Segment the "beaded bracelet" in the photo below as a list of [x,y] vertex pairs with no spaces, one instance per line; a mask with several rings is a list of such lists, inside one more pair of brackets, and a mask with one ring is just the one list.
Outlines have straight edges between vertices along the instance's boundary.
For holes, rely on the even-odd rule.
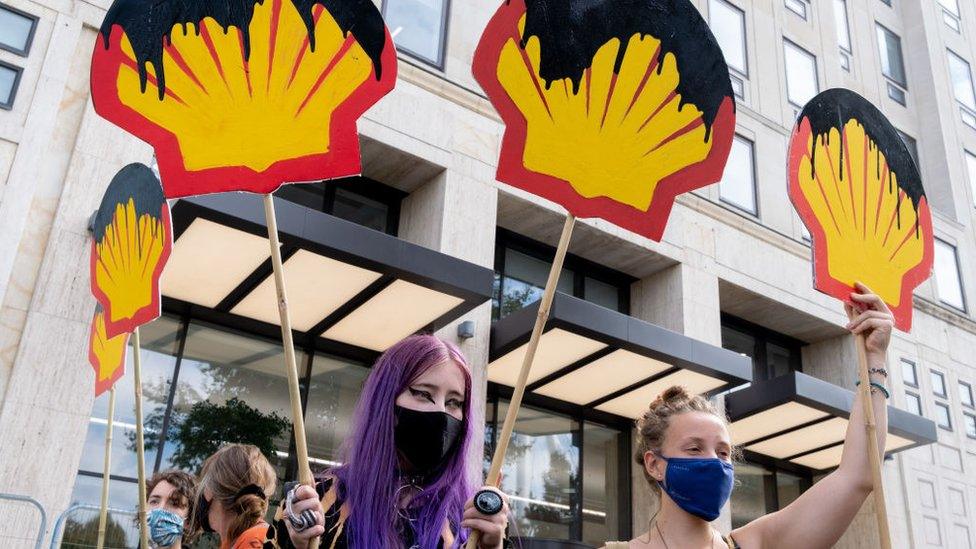
[[[886,399],[890,399],[890,394],[888,390],[882,384],[875,382],[870,382],[871,389],[877,389],[884,395]],[[861,385],[860,380],[855,381],[855,386],[858,387]]]
[[888,371],[884,368],[869,368],[868,372],[870,373],[868,374],[877,374],[885,378],[889,377],[888,376]]

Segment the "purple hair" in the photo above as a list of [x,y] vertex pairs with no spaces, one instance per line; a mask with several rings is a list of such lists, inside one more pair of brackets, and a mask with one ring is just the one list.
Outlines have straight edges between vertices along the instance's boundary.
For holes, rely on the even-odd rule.
[[416,542],[422,549],[435,549],[440,542],[446,519],[456,536],[455,547],[464,541],[459,527],[465,502],[473,492],[465,475],[465,460],[473,429],[470,419],[471,397],[471,377],[466,360],[456,346],[431,335],[416,335],[404,339],[388,349],[378,360],[367,379],[353,416],[350,436],[342,447],[343,464],[329,472],[338,478],[339,495],[352,508],[345,527],[349,547],[399,547],[403,543],[395,526],[398,520],[396,494],[399,487],[398,458],[394,442],[395,400],[409,385],[430,368],[446,361],[453,361],[461,368],[465,380],[462,436],[437,477],[429,480],[422,493],[415,497],[423,499],[416,522],[412,523]]

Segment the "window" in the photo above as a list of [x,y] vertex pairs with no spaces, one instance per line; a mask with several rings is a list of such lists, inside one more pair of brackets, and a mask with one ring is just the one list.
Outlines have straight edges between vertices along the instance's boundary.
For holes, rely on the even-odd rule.
[[721,48],[729,68],[744,76],[748,76],[747,47],[746,43],[745,20],[745,13],[737,7],[723,0],[709,0],[709,17],[710,27],[717,41]]
[[968,151],[964,151],[966,160],[967,171],[971,190],[972,193],[973,205],[976,206],[976,155]]
[[879,0],[883,3],[889,6],[889,8],[892,4],[891,5],[891,0]]
[[807,19],[807,0],[784,0],[785,5],[789,10],[793,12],[800,17],[805,20]]
[[936,237],[935,242],[935,264],[934,269],[937,294],[941,302],[961,311],[965,311],[965,302],[963,290],[960,278],[960,273],[956,248]]
[[731,495],[730,502],[733,528],[738,528],[756,519],[785,507],[812,485],[811,478],[790,473],[775,467],[748,462],[736,463],[736,485]]
[[902,375],[903,381],[906,385],[918,388],[918,381],[915,363],[906,359],[902,359],[901,361]]
[[918,168],[921,169],[919,162],[919,158],[917,144],[916,140],[910,136],[899,130],[896,130],[903,141],[907,147],[910,155]]
[[976,128],[976,92],[974,92],[970,64],[952,51],[947,49],[948,65],[954,96],[960,106],[962,119],[967,125]]
[[[571,406],[565,410],[549,410],[527,402],[520,408],[508,452],[502,470],[502,488],[509,496],[516,531],[534,538],[549,538],[578,541],[600,546],[608,539],[618,539],[630,531],[630,516],[618,510],[630,508],[627,485],[632,481],[627,458],[630,454],[630,434],[631,422],[621,421],[619,425],[604,425],[588,419],[582,407]],[[485,429],[485,470],[489,465],[500,428],[508,409],[509,389],[490,384]]]
[[834,6],[834,10],[835,28],[840,51],[841,65],[843,69],[849,72],[851,60],[852,50],[846,0],[833,0]]
[[[510,231],[499,229],[496,239],[495,279],[492,303],[492,315],[495,320],[517,311],[541,299],[551,266],[554,249]],[[637,279],[576,256],[567,255],[556,290],[626,314],[629,314],[630,286]]]
[[801,354],[801,342],[789,337],[729,315],[722,314],[722,344],[723,348],[748,356],[752,358],[754,371],[753,377],[757,381],[772,379],[794,371],[802,371]]
[[4,4],[0,3],[0,48],[26,57],[30,50],[38,19],[37,17]]
[[964,420],[967,438],[968,437],[976,439],[976,416],[969,414],[964,414]]
[[443,68],[447,26],[447,20],[449,0],[384,0],[383,5],[383,16],[398,48],[439,68]]
[[754,215],[758,215],[755,178],[754,146],[751,141],[735,134],[728,161],[722,179],[719,184],[719,192],[721,200]]
[[956,32],[960,32],[961,28],[960,13],[957,0],[937,0],[941,7],[943,19],[946,25]]
[[936,422],[939,427],[946,430],[952,430],[950,411],[948,403],[937,402],[935,403],[936,417]]
[[805,104],[819,92],[817,74],[816,57],[789,41],[785,39],[784,47],[787,87],[787,96],[790,104],[798,109],[802,108]]
[[959,394],[962,405],[970,408],[974,408],[974,399],[972,385],[966,382],[959,381],[958,386]]
[[0,61],[0,109],[11,110],[15,99],[21,76],[22,68]]
[[[242,433],[267,433],[267,438],[243,442],[271,441],[274,453],[268,456],[279,477],[279,484],[296,476],[296,465],[289,448],[292,437],[289,400],[280,343],[194,320],[165,315],[141,328],[147,475],[172,467],[195,471],[208,448],[195,438],[199,432],[212,432],[212,425],[237,425],[246,420],[250,428],[238,430]],[[346,437],[353,408],[369,370],[363,356],[353,360],[317,351],[310,355],[300,352],[298,364],[303,387],[308,389],[306,420],[310,459],[316,471],[337,464],[341,443]],[[137,505],[136,454],[131,438],[135,430],[132,376],[126,375],[117,382],[115,419],[113,425],[111,509],[134,509]],[[98,506],[100,497],[108,398],[107,393],[95,401],[71,502]],[[128,527],[131,516],[109,516],[110,523],[118,526],[126,539],[116,546],[135,547],[138,543],[138,529]],[[79,545],[94,546],[95,528],[90,539],[79,540]],[[74,523],[74,530],[79,530],[84,523]],[[70,519],[66,529],[73,529]]]
[[335,181],[307,184],[285,185],[275,192],[276,196],[341,218],[395,236],[398,230],[401,202],[408,194],[365,177],[352,177]]
[[944,374],[933,370],[930,373],[933,393],[938,396],[945,398],[948,396]]
[[877,23],[877,33],[882,72],[888,80],[888,93],[889,97],[902,105],[906,104],[905,91],[907,87],[907,82],[903,59],[900,37],[881,25]]
[[906,392],[906,411],[907,411],[920,416],[923,416],[921,399],[920,399],[919,395],[910,392]]

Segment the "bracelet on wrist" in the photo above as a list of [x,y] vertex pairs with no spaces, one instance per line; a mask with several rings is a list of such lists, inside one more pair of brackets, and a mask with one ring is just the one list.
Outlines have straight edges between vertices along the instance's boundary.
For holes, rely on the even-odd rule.
[[[883,394],[886,399],[890,399],[890,394],[887,388],[883,385],[879,383],[875,382],[870,382],[871,391],[873,392],[876,390]],[[861,384],[860,379],[855,382],[855,387],[859,387]]]
[[881,367],[873,367],[868,369],[869,374],[876,374],[887,379],[888,377],[888,372],[885,368]]

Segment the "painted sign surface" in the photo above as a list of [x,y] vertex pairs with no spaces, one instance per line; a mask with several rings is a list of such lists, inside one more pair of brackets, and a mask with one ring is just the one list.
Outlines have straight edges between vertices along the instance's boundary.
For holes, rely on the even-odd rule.
[[598,217],[655,240],[661,239],[674,198],[679,194],[720,180],[730,150],[735,124],[735,105],[727,64],[707,25],[689,0],[507,0],[490,21],[475,52],[474,74],[506,124],[497,176],[499,180],[556,202],[578,217]]
[[912,291],[931,275],[934,249],[931,215],[919,173],[906,145],[886,117],[866,99],[849,90],[832,88],[813,98],[801,112],[791,140],[788,164],[790,198],[813,239],[815,287],[820,291],[848,302],[856,280],[864,283],[886,302],[894,314],[897,327],[907,332],[912,327]]
[[109,339],[123,333],[130,333],[139,326],[158,318],[160,314],[160,301],[159,278],[172,249],[172,233],[170,211],[158,179],[146,165],[130,164],[118,172],[109,185],[93,221],[93,237],[90,260],[91,290],[104,311],[105,332]]
[[111,388],[114,383],[124,375],[125,369],[126,353],[129,334],[124,333],[112,338],[108,337],[105,330],[105,316],[102,307],[98,304],[94,314],[89,341],[89,361],[95,373],[95,393],[96,397]]
[[92,56],[92,96],[97,113],[154,147],[167,198],[236,190],[268,194],[285,182],[305,182],[359,174],[360,158],[356,122],[362,113],[393,88],[396,78],[396,51],[380,14],[371,0],[115,0],[107,13]]

